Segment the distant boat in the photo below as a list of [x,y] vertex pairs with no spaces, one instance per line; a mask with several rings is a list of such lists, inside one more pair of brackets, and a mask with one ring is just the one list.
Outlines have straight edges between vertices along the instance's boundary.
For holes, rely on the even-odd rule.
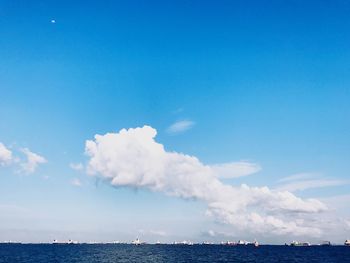
[[248,242],[244,240],[239,240],[236,244],[236,245],[241,246],[243,246],[244,244],[244,246],[248,244]]
[[221,244],[229,246],[235,246],[237,243],[230,241],[226,241],[228,242],[222,242]]
[[239,240],[236,244],[236,245],[241,246],[252,246],[257,247],[259,246],[259,242],[258,244],[257,240],[252,241],[254,242],[249,242],[245,240]]
[[10,241],[6,241],[0,242],[0,244],[23,244],[20,242],[14,241],[8,240]]
[[345,246],[350,246],[350,240],[346,240],[344,243]]
[[324,241],[319,245],[324,246],[331,246],[331,242],[329,241]]
[[258,247],[259,246],[259,242],[258,244],[257,240],[254,240],[254,242],[249,242],[245,245],[250,246]]
[[136,245],[140,245],[145,244],[145,242],[141,242],[139,238],[137,238],[131,242],[131,244]]
[[229,241],[223,242],[221,242],[221,245],[234,246],[251,246],[258,247],[259,245],[259,244],[255,239],[253,242],[249,242],[245,240],[238,240],[238,242]]
[[59,241],[55,239],[56,240],[53,240],[52,244],[57,244],[55,245],[62,244],[66,244],[66,242]]
[[77,244],[80,242],[69,239],[68,241],[62,241],[64,242],[60,241],[59,241],[55,239],[56,240],[53,240],[52,244]]
[[304,242],[292,241],[290,244],[290,246],[309,246],[312,245],[308,242]]
[[176,245],[193,245],[194,243],[190,241],[185,240],[180,242],[175,241],[173,244]]

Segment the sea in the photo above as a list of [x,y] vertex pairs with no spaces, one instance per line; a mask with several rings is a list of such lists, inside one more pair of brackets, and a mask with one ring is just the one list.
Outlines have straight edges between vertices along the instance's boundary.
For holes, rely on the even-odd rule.
[[258,247],[238,246],[208,245],[142,245],[112,244],[80,244],[70,245],[34,244],[0,244],[0,262],[3,263],[52,263],[90,263],[99,262],[103,263],[130,262],[160,262],[164,263],[181,262],[238,262],[283,262],[290,263],[295,262],[299,263],[304,262],[350,263],[350,247],[342,246],[319,246],[299,247],[262,245]]

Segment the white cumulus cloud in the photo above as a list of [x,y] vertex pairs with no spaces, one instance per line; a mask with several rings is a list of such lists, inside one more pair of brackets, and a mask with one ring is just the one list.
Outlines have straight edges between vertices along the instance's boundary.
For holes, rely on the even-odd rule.
[[170,126],[168,127],[167,132],[171,134],[176,134],[184,132],[192,128],[195,124],[195,122],[188,120],[182,120],[174,123]]
[[21,167],[24,172],[28,174],[35,172],[35,171],[39,165],[47,162],[47,160],[43,157],[31,151],[27,148],[24,148],[20,150],[24,153],[26,157],[26,161],[21,163]]
[[149,190],[187,199],[196,199],[205,202],[208,208],[207,213],[218,221],[232,225],[236,229],[261,233],[307,235],[318,235],[322,232],[317,225],[309,223],[304,217],[327,210],[326,206],[321,202],[315,199],[302,199],[287,191],[275,191],[265,187],[233,186],[222,183],[217,177],[218,167],[203,164],[200,160],[195,157],[175,152],[166,151],[163,145],[154,141],[157,131],[148,125],[141,128],[123,129],[117,133],[108,133],[104,135],[95,135],[94,140],[86,140],[85,151],[89,157],[88,164],[88,174],[100,176],[114,186],[124,186],[149,189]]
[[4,144],[0,142],[0,166],[5,166],[11,163],[13,159],[12,152],[12,151],[7,148]]

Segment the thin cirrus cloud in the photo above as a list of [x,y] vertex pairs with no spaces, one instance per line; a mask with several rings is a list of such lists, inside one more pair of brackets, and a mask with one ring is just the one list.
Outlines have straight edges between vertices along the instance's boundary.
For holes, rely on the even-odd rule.
[[310,189],[330,187],[334,186],[338,186],[350,184],[350,180],[344,180],[324,178],[317,174],[311,173],[301,173],[293,175],[280,179],[279,181],[281,184],[276,187],[276,190],[281,191],[288,191],[292,192],[303,191]]
[[308,180],[290,183],[277,187],[277,190],[282,191],[289,191],[291,192],[302,191],[310,189],[328,187],[335,186],[339,186],[347,184],[349,184],[350,183],[344,180],[328,179],[316,179],[314,180]]
[[319,177],[319,175],[315,173],[312,173],[306,172],[304,173],[299,173],[295,174],[279,179],[279,182],[289,182],[293,181],[302,180],[311,179]]
[[7,148],[4,144],[0,142],[0,166],[6,166],[10,164],[13,160],[13,158],[12,151]]
[[170,134],[177,134],[182,133],[192,128],[195,124],[196,123],[190,120],[182,120],[174,123],[167,128],[167,132]]
[[253,163],[246,161],[240,161],[238,162],[233,162],[229,163],[217,164],[211,166],[212,168],[215,172],[218,178],[234,178],[246,176],[254,174],[258,172],[262,169],[260,165],[255,163]]
[[116,133],[108,133],[104,135],[95,135],[94,140],[87,140],[85,146],[85,153],[89,157],[87,170],[90,175],[101,177],[115,187],[124,186],[132,188],[141,188],[185,199],[200,200],[207,205],[207,215],[222,223],[230,225],[236,230],[279,235],[283,234],[319,236],[323,231],[314,221],[304,220],[312,216],[316,221],[321,212],[328,210],[326,205],[315,199],[302,199],[287,191],[275,191],[265,187],[250,187],[246,185],[236,186],[226,184],[219,180],[215,166],[205,165],[197,157],[175,152],[167,152],[162,144],[155,141],[157,131],[148,125],[140,128],[123,129]]

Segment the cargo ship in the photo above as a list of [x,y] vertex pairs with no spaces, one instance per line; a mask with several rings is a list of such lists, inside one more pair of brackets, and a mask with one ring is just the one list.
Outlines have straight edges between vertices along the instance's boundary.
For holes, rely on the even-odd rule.
[[309,246],[312,245],[308,242],[304,242],[292,241],[290,244],[290,246]]

